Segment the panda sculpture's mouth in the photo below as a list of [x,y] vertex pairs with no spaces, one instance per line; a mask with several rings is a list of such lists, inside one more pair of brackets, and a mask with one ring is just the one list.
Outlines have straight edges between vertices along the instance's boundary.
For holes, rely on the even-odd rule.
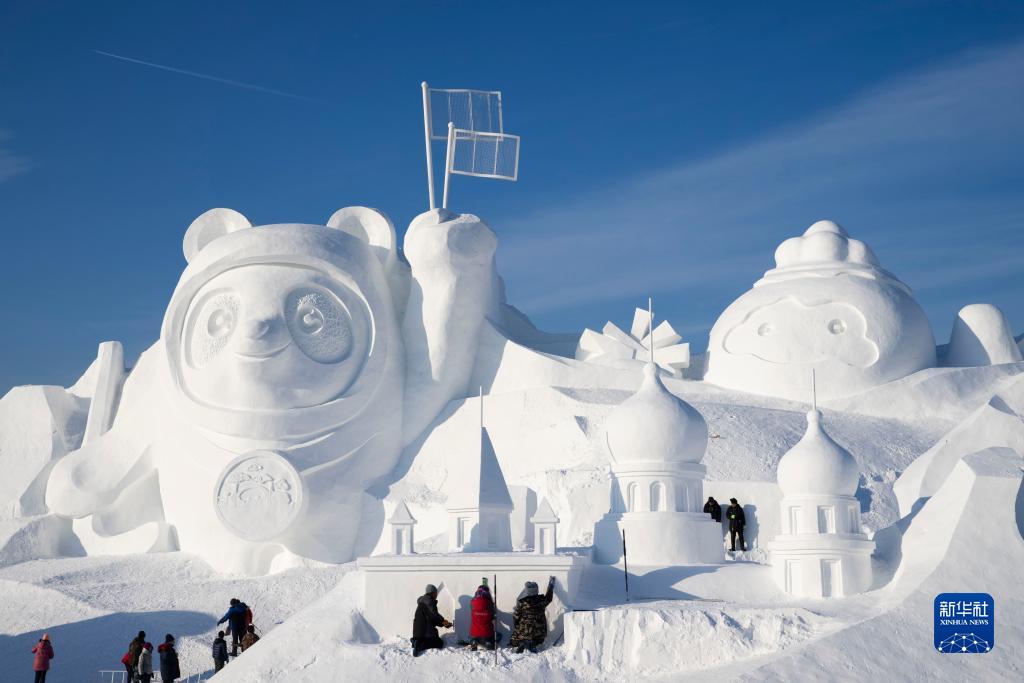
[[289,346],[291,342],[288,342],[278,348],[267,351],[237,351],[235,352],[237,356],[245,360],[252,361],[263,361],[278,355],[282,352]]

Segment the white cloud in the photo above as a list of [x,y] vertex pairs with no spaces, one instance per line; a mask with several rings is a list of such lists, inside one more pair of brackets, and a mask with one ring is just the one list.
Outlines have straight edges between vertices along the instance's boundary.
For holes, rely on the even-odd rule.
[[[875,249],[883,265],[913,286],[915,277],[930,288],[937,269],[955,265],[947,259],[929,262],[916,256],[917,249],[930,248],[937,239],[964,262],[984,247],[973,238],[984,231],[990,244],[1013,239],[1021,246],[1024,200],[1017,186],[1000,189],[989,178],[1019,177],[1024,137],[1024,42],[995,49],[964,54],[944,66],[903,76],[860,94],[844,105],[712,157],[665,168],[524,216],[512,223],[497,226],[503,240],[497,256],[512,299],[528,313],[554,311],[656,291],[677,292],[703,282],[751,283],[772,265],[773,250],[783,239],[799,234],[816,219],[833,218]],[[970,278],[978,269],[962,267],[955,275]],[[1021,259],[1011,258],[999,266],[1012,269]]]

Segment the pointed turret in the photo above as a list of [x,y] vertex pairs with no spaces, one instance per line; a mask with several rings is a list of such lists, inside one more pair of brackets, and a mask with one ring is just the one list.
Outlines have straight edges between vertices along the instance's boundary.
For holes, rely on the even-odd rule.
[[451,550],[474,551],[512,551],[510,517],[513,510],[513,503],[491,439],[482,419],[482,394],[481,390],[481,421],[479,447],[469,458],[460,458],[449,467],[448,504],[447,508],[450,520],[449,546]]

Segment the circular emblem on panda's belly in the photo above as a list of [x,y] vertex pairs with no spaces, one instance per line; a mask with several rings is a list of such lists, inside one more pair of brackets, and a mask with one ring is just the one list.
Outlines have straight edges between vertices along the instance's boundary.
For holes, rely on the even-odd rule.
[[214,506],[221,523],[234,534],[249,541],[268,541],[279,537],[289,530],[303,512],[304,492],[301,477],[295,468],[277,452],[265,450],[247,453],[235,459],[224,468],[214,489]]

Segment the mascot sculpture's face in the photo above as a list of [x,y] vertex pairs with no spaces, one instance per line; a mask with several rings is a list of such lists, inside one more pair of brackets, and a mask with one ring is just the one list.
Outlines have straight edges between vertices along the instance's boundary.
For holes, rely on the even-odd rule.
[[363,300],[343,284],[313,269],[288,265],[257,264],[229,269],[203,285],[190,303],[185,319],[179,351],[184,385],[196,400],[211,406],[240,409],[285,409],[311,407],[331,400],[345,391],[361,369],[372,333]]

